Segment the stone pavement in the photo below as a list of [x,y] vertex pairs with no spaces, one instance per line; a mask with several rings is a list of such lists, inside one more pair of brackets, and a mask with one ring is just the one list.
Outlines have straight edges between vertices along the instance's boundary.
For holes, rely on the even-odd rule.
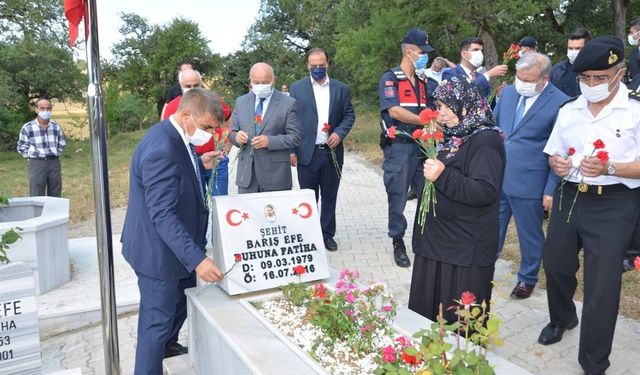
[[[391,241],[386,235],[387,203],[380,168],[372,165],[353,153],[347,153],[337,208],[338,231],[336,237],[339,247],[338,253],[329,253],[330,266],[337,269],[345,267],[359,270],[363,278],[382,280],[392,287],[399,303],[406,306],[408,299],[411,274],[410,269],[400,269],[393,263]],[[496,287],[494,291],[494,310],[504,322],[501,333],[505,340],[505,346],[496,350],[498,354],[534,373],[555,375],[582,374],[577,358],[579,327],[567,333],[560,343],[547,347],[536,344],[538,334],[547,322],[548,317],[545,291],[537,290],[529,300],[517,301],[509,299],[509,293],[516,279],[506,261],[499,260],[496,266]],[[94,325],[67,332],[49,335],[41,330],[44,373],[68,368],[81,367],[84,374],[104,374],[101,326]],[[640,322],[620,317],[618,321],[609,374],[624,375],[638,374],[635,358],[640,332]],[[134,311],[121,314],[118,322],[120,357],[123,374],[132,374],[134,358],[137,316]],[[123,209],[113,210],[113,233],[120,233]],[[82,236],[91,236],[91,224],[87,223],[84,229],[71,228],[70,233]],[[412,223],[416,204],[414,200],[407,205],[406,215]],[[116,284],[133,282],[127,272],[122,272],[124,279],[116,279]],[[97,266],[94,261],[94,275],[97,280]],[[183,332],[181,341],[187,343],[186,334]],[[406,235],[405,242],[410,245],[410,235]],[[234,185],[230,184],[231,194],[235,194]],[[87,293],[86,289],[79,289],[77,293]]]

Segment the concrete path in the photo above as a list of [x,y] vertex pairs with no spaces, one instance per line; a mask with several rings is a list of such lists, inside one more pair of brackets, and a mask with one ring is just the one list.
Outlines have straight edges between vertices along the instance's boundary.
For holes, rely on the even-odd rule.
[[[337,269],[345,267],[359,270],[363,278],[383,280],[392,287],[399,303],[406,306],[408,300],[411,270],[398,268],[393,264],[391,241],[386,236],[387,204],[380,168],[372,165],[354,153],[347,153],[337,208],[338,232],[336,236],[339,252],[329,254],[330,266]],[[77,247],[71,252],[74,263],[73,281],[55,296],[44,295],[40,300],[42,312],[41,330],[44,373],[81,366],[83,374],[104,374],[101,328],[96,312],[99,308],[99,293],[97,277],[97,259],[90,238],[72,241]],[[537,290],[529,300],[516,301],[509,298],[509,293],[516,280],[506,261],[499,260],[496,266],[495,310],[504,321],[502,332],[506,345],[495,352],[534,373],[558,375],[582,374],[577,358],[579,327],[567,333],[562,342],[547,348],[536,343],[539,332],[547,322],[548,315],[545,291]],[[138,297],[133,274],[121,258],[116,260],[116,283],[118,287],[118,300],[125,310],[119,319],[120,357],[123,374],[131,374],[133,370],[137,317],[134,304]],[[621,317],[618,321],[613,351],[610,358],[612,364],[607,374],[626,375],[639,374],[636,361],[640,323]],[[72,236],[93,236],[92,221],[70,228]],[[66,330],[68,323],[48,319],[75,312],[80,313],[72,320],[82,327]],[[113,233],[121,232],[124,209],[113,210]],[[412,223],[415,210],[415,200],[407,204],[406,215]],[[113,241],[117,251],[116,258],[119,258],[119,242]],[[231,194],[235,194],[235,186],[230,185]],[[404,242],[411,244],[408,235]],[[58,315],[51,312],[58,307]],[[187,342],[184,332],[182,342]]]

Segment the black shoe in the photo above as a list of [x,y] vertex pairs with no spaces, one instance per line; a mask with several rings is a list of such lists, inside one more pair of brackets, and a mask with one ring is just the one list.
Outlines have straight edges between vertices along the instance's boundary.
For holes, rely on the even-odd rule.
[[185,354],[189,353],[188,352],[188,347],[180,345],[179,343],[172,343],[174,344],[169,344],[165,349],[165,350],[163,358],[168,358]]
[[584,375],[605,375],[605,373],[603,372],[592,372],[586,371],[585,370]]
[[517,284],[512,291],[510,295],[512,298],[521,299],[525,299],[530,297],[534,290],[535,286],[535,285],[522,282],[518,282]]
[[417,199],[417,195],[415,191],[411,188],[408,193],[407,196],[407,201],[408,201],[412,200]]
[[324,243],[326,250],[334,252],[338,250],[338,246],[336,242],[333,238],[326,238],[325,240],[324,238]]
[[406,248],[403,239],[393,239],[394,257],[395,262],[397,266],[404,268],[408,268],[411,264],[409,259],[406,253]]
[[549,323],[542,331],[538,339],[538,342],[543,345],[550,345],[559,342],[562,338],[565,331],[570,330],[576,327],[578,323],[578,318],[574,316],[574,318],[567,326],[563,326],[555,324]]
[[623,260],[623,272],[627,272],[632,270],[635,269],[634,260],[634,259],[626,257]]

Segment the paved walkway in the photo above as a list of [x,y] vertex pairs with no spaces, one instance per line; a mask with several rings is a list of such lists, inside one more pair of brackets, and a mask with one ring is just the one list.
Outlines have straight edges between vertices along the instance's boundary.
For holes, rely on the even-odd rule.
[[[329,254],[330,266],[337,269],[347,267],[359,270],[363,278],[371,278],[385,281],[392,287],[399,303],[406,306],[408,299],[411,271],[397,267],[393,264],[391,242],[386,235],[387,204],[380,169],[368,163],[356,154],[347,153],[338,205],[338,232],[336,237],[339,247],[339,252]],[[547,348],[536,343],[538,335],[548,319],[545,291],[536,290],[530,299],[523,301],[510,300],[508,296],[515,280],[507,262],[499,260],[496,269],[494,296],[495,300],[494,311],[500,315],[504,323],[501,333],[505,340],[505,346],[495,352],[534,373],[558,375],[582,374],[577,359],[579,329],[568,332],[562,342]],[[42,343],[44,373],[67,368],[81,367],[84,374],[104,374],[101,327],[96,325],[68,332],[51,335],[41,331],[41,336],[46,337]],[[617,327],[609,374],[626,375],[638,374],[636,360],[640,323],[626,318],[619,318]],[[119,320],[120,356],[123,374],[132,374],[135,345],[137,317],[135,311],[124,314]],[[71,236],[92,236],[92,221],[70,229]],[[113,210],[113,232],[120,233],[124,209]],[[413,218],[415,211],[415,201],[408,203],[406,213],[408,218]],[[123,272],[125,280],[117,279],[116,284],[131,284],[130,273]],[[77,293],[88,293],[87,288],[78,288]],[[97,267],[94,262],[94,275],[97,280]],[[411,239],[407,236],[405,241],[408,245]],[[187,341],[183,334],[183,343]]]

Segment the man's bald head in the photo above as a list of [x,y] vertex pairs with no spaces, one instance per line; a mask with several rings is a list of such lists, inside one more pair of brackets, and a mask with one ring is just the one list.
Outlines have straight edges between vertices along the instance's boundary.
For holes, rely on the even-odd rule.
[[252,84],[269,84],[273,83],[274,79],[274,72],[272,67],[268,64],[260,62],[253,65],[250,70],[250,80]]
[[201,76],[199,72],[194,70],[185,70],[180,72],[178,77],[181,88],[184,94],[185,91],[193,88],[202,87],[202,81]]

